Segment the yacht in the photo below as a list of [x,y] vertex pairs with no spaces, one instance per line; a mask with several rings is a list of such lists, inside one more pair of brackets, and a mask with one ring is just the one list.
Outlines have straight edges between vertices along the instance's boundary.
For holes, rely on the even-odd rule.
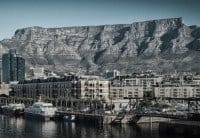
[[24,114],[24,111],[25,105],[20,103],[18,104],[11,104],[3,106],[1,106],[1,107],[3,114],[8,115],[20,116]]
[[54,117],[55,117],[57,109],[58,108],[54,107],[52,103],[47,103],[39,101],[39,102],[34,103],[33,105],[27,108],[26,107],[24,111],[25,117],[37,118],[35,119],[49,120],[53,118]]

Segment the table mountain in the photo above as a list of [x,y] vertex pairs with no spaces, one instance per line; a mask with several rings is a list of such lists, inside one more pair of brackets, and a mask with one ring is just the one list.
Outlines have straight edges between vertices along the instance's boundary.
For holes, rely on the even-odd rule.
[[154,70],[160,72],[173,72],[174,70],[181,71],[193,71],[200,72],[200,27],[194,26],[188,26],[183,23],[182,18],[170,18],[168,19],[154,20],[129,24],[101,25],[99,26],[88,26],[72,27],[52,28],[30,27],[17,30],[11,39],[3,39],[0,43],[5,51],[11,48],[16,48],[19,53],[26,59],[26,67],[36,66],[35,67],[43,65],[47,70],[54,70],[58,72],[86,72],[98,74],[108,70],[116,69],[124,73],[128,73],[149,70]]

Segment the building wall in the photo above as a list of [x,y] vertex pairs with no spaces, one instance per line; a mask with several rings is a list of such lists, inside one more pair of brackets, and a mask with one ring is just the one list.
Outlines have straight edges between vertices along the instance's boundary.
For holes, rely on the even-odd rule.
[[162,81],[162,77],[153,77],[151,78],[128,78],[123,80],[123,86],[142,86],[144,91],[152,91],[153,85],[156,85],[156,83],[160,83]]
[[21,57],[20,57],[16,54],[16,50],[13,50],[13,49],[8,52],[10,53],[7,53],[3,54],[2,59],[2,71],[3,77],[2,75],[3,79],[2,78],[3,82],[9,83],[11,81],[21,81],[25,79],[25,60]]
[[50,82],[36,83],[38,82],[32,83],[28,83],[18,84],[12,85],[13,93],[14,95],[12,96],[23,97],[32,98],[36,98],[40,95],[49,98],[69,97],[81,99],[103,99],[107,101],[108,101],[109,91],[109,81],[99,80],[81,80],[77,82],[72,81],[56,82]]
[[78,94],[78,98],[83,99],[103,99],[107,101],[108,101],[109,91],[109,81],[105,80],[101,80],[97,79],[98,80],[92,79],[94,80],[79,80],[78,83],[77,88]]
[[113,99],[124,99],[124,97],[137,98],[142,98],[143,96],[143,87],[139,86],[131,86],[115,87],[111,86],[110,89],[109,97]]
[[11,86],[13,90],[14,96],[19,97],[34,98],[38,98],[39,95],[41,95],[47,98],[52,98],[65,97],[69,97],[69,95],[71,92],[71,82],[69,81],[65,81],[63,82],[53,82],[35,83],[19,84],[13,85]]
[[200,86],[169,86],[165,87],[165,86],[163,87],[154,87],[155,98],[156,97],[163,97],[178,98],[185,98],[194,97],[199,98],[200,96]]
[[11,78],[10,77],[10,55],[8,54],[4,54],[2,57],[2,81],[5,82],[9,82]]
[[24,80],[25,78],[25,60],[21,57],[17,57],[17,72],[16,70],[17,74],[16,73],[17,77],[17,80],[20,81]]
[[2,94],[9,95],[10,85],[8,84],[0,84],[0,96]]

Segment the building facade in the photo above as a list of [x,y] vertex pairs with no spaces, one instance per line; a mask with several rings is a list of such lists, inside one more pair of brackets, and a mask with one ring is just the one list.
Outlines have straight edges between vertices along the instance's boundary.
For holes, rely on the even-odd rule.
[[146,91],[152,91],[153,89],[153,85],[157,85],[155,84],[163,82],[162,81],[162,77],[138,77],[134,78],[127,78],[123,80],[122,85],[125,86],[142,86],[143,88],[144,93]]
[[117,100],[117,99],[121,99],[121,100],[125,98],[143,98],[143,87],[139,86],[120,86],[122,87],[115,86],[111,86],[110,89],[109,95],[110,99]]
[[79,79],[75,77],[75,78],[70,77],[72,78],[58,78],[38,79],[28,81],[24,81],[17,84],[11,86],[12,90],[11,95],[16,97],[20,97],[31,98],[37,99],[40,94],[44,97],[49,98],[74,98],[78,99],[103,100],[108,101],[109,95],[109,81],[105,80],[101,80],[96,78],[83,78],[83,77]]
[[79,99],[89,99],[94,100],[92,99],[103,100],[108,101],[109,99],[109,84],[110,84],[108,80],[105,80],[101,79],[97,76],[82,76],[78,82],[77,83],[77,94]]
[[161,85],[163,86],[158,86],[154,87],[154,93],[156,98],[184,98],[200,98],[200,85]]
[[6,53],[2,55],[2,81],[6,83],[9,83],[11,81],[21,81],[25,79],[25,60],[21,57],[18,55],[17,56],[16,50],[12,49],[8,51],[10,52],[8,53]]
[[0,95],[9,95],[10,88],[10,84],[0,84]]
[[69,95],[73,97],[73,95],[71,95],[73,90],[72,83],[73,81],[67,78],[59,78],[61,79],[55,78],[49,78],[44,80],[42,79],[38,79],[27,81],[19,82],[18,84],[12,85],[11,86],[12,90],[10,93],[11,96],[29,98],[38,99],[39,96],[41,96],[45,98],[52,98],[69,97]]

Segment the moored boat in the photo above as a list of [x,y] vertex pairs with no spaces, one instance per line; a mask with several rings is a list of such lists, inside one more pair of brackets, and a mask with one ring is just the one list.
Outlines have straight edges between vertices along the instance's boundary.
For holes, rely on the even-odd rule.
[[58,108],[54,107],[52,103],[38,102],[35,103],[31,106],[27,108],[25,108],[24,113],[24,114],[26,118],[32,118],[45,120],[49,120],[53,118],[54,117],[55,117],[57,109]]
[[24,114],[24,111],[25,105],[20,103],[18,104],[11,104],[3,106],[1,106],[2,113],[6,115],[16,116],[20,116]]

